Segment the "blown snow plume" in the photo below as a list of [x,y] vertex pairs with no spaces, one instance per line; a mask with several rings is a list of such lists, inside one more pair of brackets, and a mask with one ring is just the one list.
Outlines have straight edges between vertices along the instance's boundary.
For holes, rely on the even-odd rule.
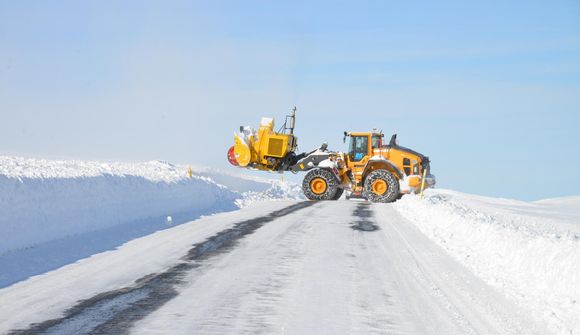
[[252,203],[260,201],[285,200],[304,200],[304,195],[301,186],[297,184],[277,181],[272,181],[270,186],[267,190],[259,192],[251,191],[244,192],[242,198],[236,200],[236,204],[241,208],[245,207]]

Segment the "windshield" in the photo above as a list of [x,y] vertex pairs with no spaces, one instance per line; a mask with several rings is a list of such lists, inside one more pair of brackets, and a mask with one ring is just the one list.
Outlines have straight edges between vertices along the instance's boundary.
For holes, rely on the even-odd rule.
[[368,155],[368,136],[353,136],[350,138],[349,149],[349,156],[352,161],[357,162],[361,160]]

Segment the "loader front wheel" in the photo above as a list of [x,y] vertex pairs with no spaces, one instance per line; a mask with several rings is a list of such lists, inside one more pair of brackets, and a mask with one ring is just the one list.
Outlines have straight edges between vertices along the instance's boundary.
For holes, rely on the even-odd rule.
[[311,170],[307,173],[303,181],[303,191],[306,197],[310,200],[334,200],[338,190],[338,184],[332,172],[320,168]]
[[365,180],[363,193],[365,198],[372,202],[380,202],[387,203],[395,201],[399,194],[399,184],[397,178],[390,172],[386,170],[377,170],[370,173]]

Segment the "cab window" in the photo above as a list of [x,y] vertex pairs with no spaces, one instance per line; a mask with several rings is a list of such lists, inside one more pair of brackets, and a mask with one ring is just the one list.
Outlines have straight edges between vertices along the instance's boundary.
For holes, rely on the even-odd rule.
[[382,136],[377,135],[373,135],[372,138],[372,147],[375,148],[380,148],[382,144],[381,137]]
[[355,162],[361,161],[364,157],[368,155],[368,136],[352,136],[350,140],[349,151],[349,155],[351,160]]
[[405,158],[404,157],[403,162],[404,171],[406,175],[410,175],[411,173],[411,163],[409,158]]

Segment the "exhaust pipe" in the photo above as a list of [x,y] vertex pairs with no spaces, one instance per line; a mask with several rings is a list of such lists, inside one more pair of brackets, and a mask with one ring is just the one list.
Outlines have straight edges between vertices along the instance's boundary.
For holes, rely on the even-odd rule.
[[295,117],[296,107],[294,107],[290,115],[290,120],[289,131],[292,136],[294,131],[295,125]]

